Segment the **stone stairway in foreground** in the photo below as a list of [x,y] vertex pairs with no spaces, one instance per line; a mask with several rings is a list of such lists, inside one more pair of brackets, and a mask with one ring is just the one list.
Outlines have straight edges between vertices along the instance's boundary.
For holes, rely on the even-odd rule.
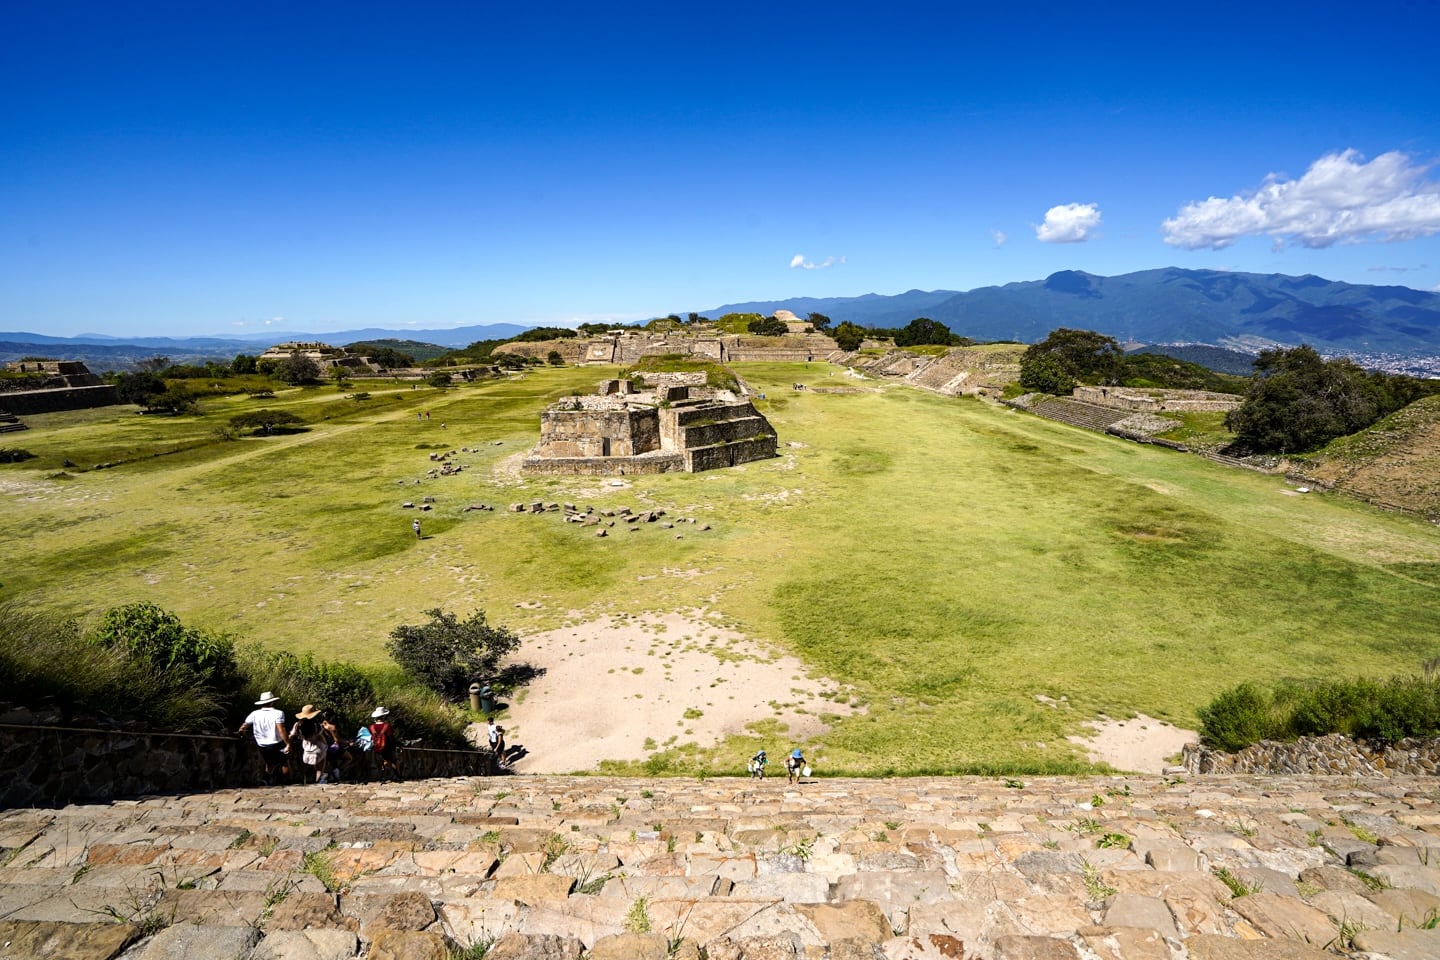
[[990,960],[1316,960],[1338,955],[1375,960],[1435,960],[1440,954],[1440,783],[1435,778],[1185,777],[849,780],[674,780],[514,776],[229,791],[0,814],[0,958],[260,960],[450,960],[702,958],[709,960],[963,958]]

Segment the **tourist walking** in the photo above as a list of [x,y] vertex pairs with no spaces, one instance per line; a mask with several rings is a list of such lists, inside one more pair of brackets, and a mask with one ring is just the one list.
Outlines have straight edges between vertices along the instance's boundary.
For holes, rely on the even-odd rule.
[[320,710],[312,704],[306,704],[298,714],[289,736],[290,743],[300,743],[300,760],[303,767],[303,774],[306,781],[320,783],[328,783],[327,771],[329,741],[320,719]]
[[373,711],[370,729],[372,745],[372,753],[377,761],[380,780],[388,778],[398,781],[401,779],[398,763],[398,741],[392,726],[385,718],[391,713],[381,705]]
[[260,756],[263,772],[263,785],[270,786],[275,784],[277,771],[282,778],[288,778],[289,772],[286,762],[286,755],[289,751],[289,737],[285,727],[284,712],[273,706],[279,698],[266,690],[255,703],[256,708],[243,721],[237,732],[243,736],[248,730],[252,735]]
[[412,528],[417,540],[421,538],[421,523],[418,518],[412,521]]
[[786,760],[787,782],[798,783],[804,773],[808,770],[801,750],[797,746]]
[[763,779],[765,775],[765,769],[768,763],[768,759],[766,751],[762,748],[751,758],[747,766],[752,778],[759,779]]
[[491,717],[488,723],[487,732],[488,742],[498,770],[506,769],[505,754],[504,728],[498,725],[495,719]]
[[329,779],[331,783],[340,783],[342,778],[341,767],[341,760],[345,755],[348,744],[347,739],[341,734],[330,709],[325,709],[321,715],[321,725],[327,738],[327,753],[326,766]]

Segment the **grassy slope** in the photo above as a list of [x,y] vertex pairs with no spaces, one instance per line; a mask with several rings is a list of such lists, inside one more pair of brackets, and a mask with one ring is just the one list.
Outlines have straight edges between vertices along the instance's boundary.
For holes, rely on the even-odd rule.
[[[437,605],[465,614],[478,605],[522,632],[607,612],[701,608],[859,688],[869,713],[837,725],[819,749],[829,769],[921,771],[990,763],[1044,765],[1070,755],[1062,737],[1097,712],[1144,712],[1190,724],[1197,706],[1238,678],[1400,672],[1440,652],[1440,538],[1432,526],[1336,498],[1284,496],[1282,481],[1074,429],[990,405],[895,387],[862,394],[791,393],[791,382],[850,384],[817,364],[742,366],[783,441],[780,459],[696,476],[635,477],[625,490],[587,479],[521,479],[495,467],[534,444],[543,403],[596,382],[604,371],[561,369],[450,391],[379,391],[367,405],[340,400],[333,390],[288,391],[267,404],[333,414],[307,434],[219,443],[62,480],[45,480],[66,455],[81,465],[206,440],[216,423],[257,400],[208,401],[204,416],[162,420],[111,411],[33,417],[23,445],[40,459],[0,469],[0,542],[24,546],[8,554],[3,591],[78,612],[148,598],[196,623],[293,649],[380,663],[387,631]],[[601,539],[556,517],[505,514],[506,502],[533,499],[660,507],[711,523],[713,531],[645,529]],[[423,481],[430,449],[465,447],[462,475]],[[417,544],[399,502],[436,496]],[[1044,707],[1034,695],[1068,696],[1069,708]],[[497,513],[459,511],[473,501],[499,505]]]
[[1360,498],[1417,512],[1432,518],[1440,518],[1440,396],[1432,396],[1415,402],[1355,435],[1339,438],[1317,452],[1297,459],[1296,468],[1327,487],[1336,487]]

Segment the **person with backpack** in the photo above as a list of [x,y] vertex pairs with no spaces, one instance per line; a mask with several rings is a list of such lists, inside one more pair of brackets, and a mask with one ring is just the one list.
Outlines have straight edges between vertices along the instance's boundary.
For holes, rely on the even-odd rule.
[[296,721],[289,733],[290,743],[300,743],[300,755],[304,777],[308,781],[318,783],[328,783],[328,752],[329,740],[319,718],[321,711],[312,704],[306,704],[297,715]]
[[368,725],[361,725],[357,731],[353,741],[355,767],[362,782],[369,782],[373,773],[373,738]]
[[765,775],[765,768],[768,763],[768,758],[765,750],[762,748],[753,756],[747,765],[753,779],[763,779]]
[[372,712],[372,721],[369,727],[372,743],[371,752],[377,761],[380,779],[390,778],[398,782],[401,778],[398,765],[398,740],[391,724],[385,718],[391,713],[381,705]]
[[504,728],[498,725],[493,716],[489,720],[487,730],[488,741],[497,770],[497,772],[506,769]]

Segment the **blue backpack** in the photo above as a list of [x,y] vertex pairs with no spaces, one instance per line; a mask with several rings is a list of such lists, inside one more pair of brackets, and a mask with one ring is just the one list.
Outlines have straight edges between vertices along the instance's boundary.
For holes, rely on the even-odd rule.
[[358,731],[355,738],[355,742],[363,752],[371,752],[373,745],[373,741],[371,732],[367,726],[362,726]]

